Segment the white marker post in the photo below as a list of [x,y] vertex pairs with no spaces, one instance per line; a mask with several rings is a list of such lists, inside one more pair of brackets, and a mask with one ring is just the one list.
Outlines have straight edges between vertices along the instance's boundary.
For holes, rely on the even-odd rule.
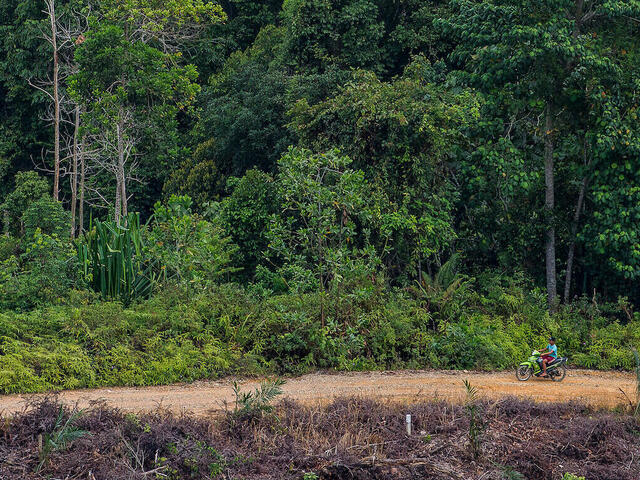
[[412,430],[412,423],[411,414],[406,414],[406,431],[408,436],[411,436]]

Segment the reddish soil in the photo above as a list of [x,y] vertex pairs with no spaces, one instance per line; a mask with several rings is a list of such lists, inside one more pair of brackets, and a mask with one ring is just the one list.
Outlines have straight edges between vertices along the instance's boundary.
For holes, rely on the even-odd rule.
[[[289,379],[284,388],[284,396],[304,404],[325,404],[337,397],[353,396],[382,400],[406,402],[438,398],[458,402],[464,397],[463,379],[468,379],[472,385],[477,386],[482,398],[493,399],[510,396],[542,402],[556,402],[577,401],[596,407],[611,408],[621,404],[628,404],[627,398],[635,399],[634,375],[628,373],[581,370],[570,370],[563,382],[559,383],[544,379],[533,378],[526,382],[518,382],[513,372],[486,373],[453,371],[411,371],[348,373],[333,374],[317,373]],[[175,412],[187,411],[199,416],[208,416],[221,410],[225,401],[233,402],[232,378],[219,381],[203,381],[187,384],[152,387],[122,387],[60,392],[60,400],[68,404],[77,404],[83,409],[96,400],[105,401],[107,405],[131,412],[149,411],[160,405]],[[22,410],[31,395],[0,395],[0,414],[10,415]],[[240,384],[243,390],[255,388],[259,382],[255,380],[240,380]]]

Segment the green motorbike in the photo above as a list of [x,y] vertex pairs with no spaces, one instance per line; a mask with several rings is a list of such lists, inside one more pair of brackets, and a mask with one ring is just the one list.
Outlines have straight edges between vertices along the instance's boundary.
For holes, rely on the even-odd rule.
[[[516,370],[516,378],[521,381],[526,381],[533,376],[541,376],[542,372],[542,366],[540,360],[540,351],[534,350],[528,360],[521,363]],[[567,370],[566,364],[567,362],[567,357],[559,357],[551,363],[547,365],[547,374],[550,379],[557,382],[561,381],[565,378]]]

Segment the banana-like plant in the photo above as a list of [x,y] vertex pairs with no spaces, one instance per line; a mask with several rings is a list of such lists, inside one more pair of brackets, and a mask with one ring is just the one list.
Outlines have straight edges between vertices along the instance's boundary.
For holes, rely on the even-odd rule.
[[147,296],[152,292],[153,280],[150,268],[143,256],[143,243],[139,213],[130,213],[120,224],[113,221],[97,221],[93,222],[78,244],[78,257],[83,267],[85,277],[92,288],[106,299],[118,299],[127,305],[133,299]]

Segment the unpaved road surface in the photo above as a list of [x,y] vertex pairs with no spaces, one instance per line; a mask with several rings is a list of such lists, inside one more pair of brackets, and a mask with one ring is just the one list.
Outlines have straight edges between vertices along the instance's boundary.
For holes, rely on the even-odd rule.
[[[582,402],[595,407],[609,408],[628,403],[621,390],[630,398],[635,398],[634,376],[628,373],[581,370],[569,370],[565,381],[558,383],[534,377],[525,383],[517,381],[513,372],[486,373],[451,371],[411,371],[326,374],[316,373],[288,380],[284,388],[284,397],[306,404],[322,404],[341,396],[359,396],[381,400],[407,402],[440,399],[457,402],[464,398],[463,380],[467,379],[478,388],[483,398],[495,399],[509,395],[541,402],[564,402],[572,400]],[[125,387],[67,391],[60,393],[60,399],[70,405],[76,404],[82,408],[89,406],[94,401],[105,401],[108,405],[132,412],[148,411],[161,406],[177,413],[188,412],[201,416],[214,415],[223,408],[224,401],[233,402],[232,379],[220,381],[203,381],[187,384],[153,387]],[[10,415],[23,409],[26,403],[33,395],[0,396],[0,415]],[[254,388],[260,383],[255,380],[241,380],[242,391]]]

